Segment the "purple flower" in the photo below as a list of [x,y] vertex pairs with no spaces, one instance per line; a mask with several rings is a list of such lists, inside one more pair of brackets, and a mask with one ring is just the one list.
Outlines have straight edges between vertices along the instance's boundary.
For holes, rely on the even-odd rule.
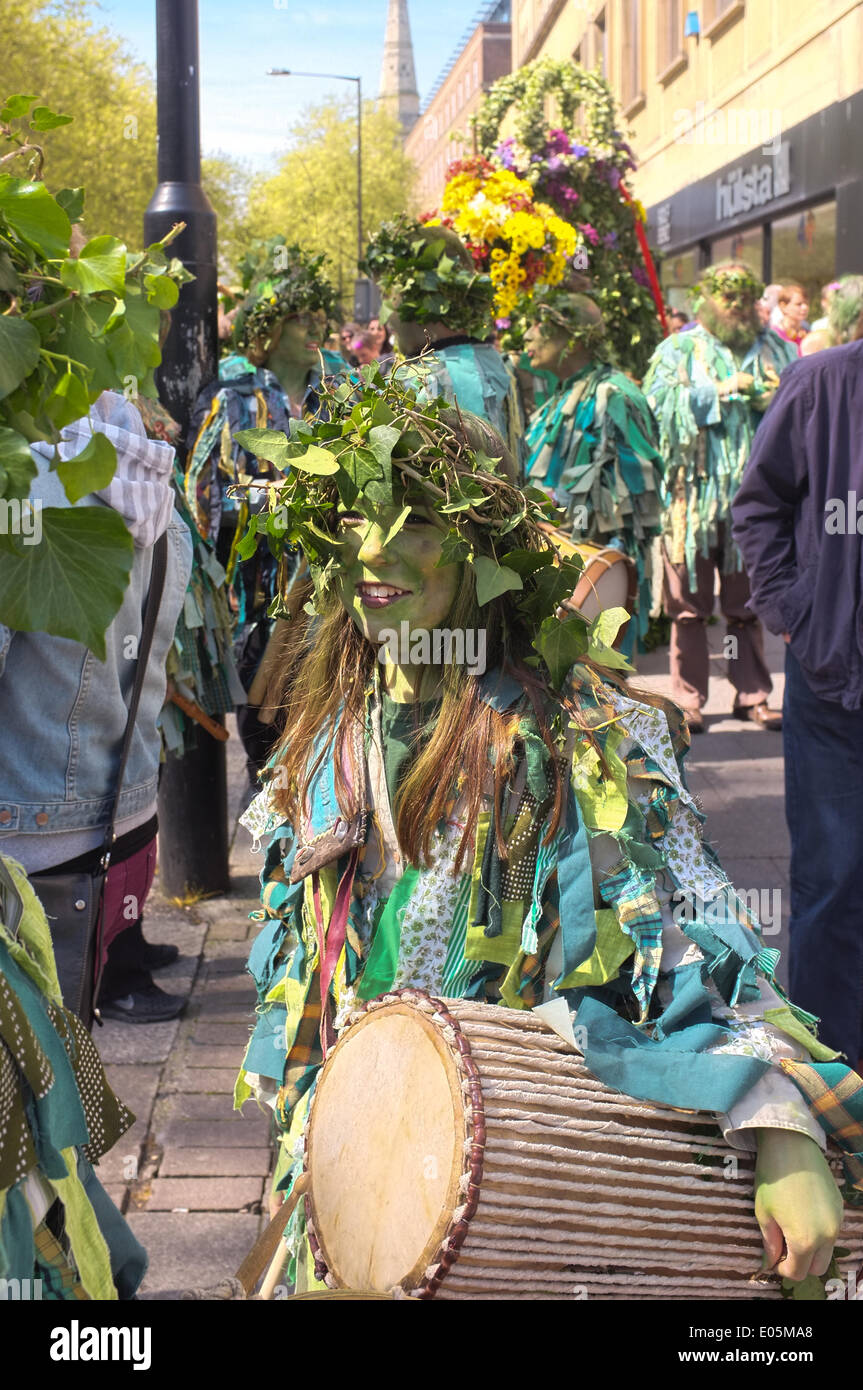
[[604,245],[608,248],[614,247],[617,243],[617,233],[614,231],[609,232],[603,238]]
[[579,201],[579,193],[568,185],[561,186],[559,197],[568,202],[574,203]]
[[645,287],[649,286],[649,278],[645,269],[639,264],[631,266],[631,273],[636,282]]
[[612,189],[616,191],[619,187],[621,182],[621,175],[617,168],[612,167],[609,171],[608,176],[608,182]]
[[599,235],[595,228],[590,224],[578,224],[579,228],[590,244],[596,246],[599,241]]
[[495,318],[495,326],[500,330],[505,330],[511,328],[511,318],[507,317]]
[[498,159],[504,168],[511,170],[515,168],[515,163],[513,147],[514,142],[512,136],[503,141],[496,147],[495,154]]
[[583,157],[588,154],[588,150],[586,146],[580,144],[573,140],[570,146],[570,152],[578,158]]
[[563,161],[559,155],[555,154],[550,157],[547,162],[547,166],[549,170],[554,171],[559,170],[563,165]]
[[570,147],[570,140],[566,133],[560,129],[552,129],[549,133],[547,144],[547,149],[560,153],[568,152]]

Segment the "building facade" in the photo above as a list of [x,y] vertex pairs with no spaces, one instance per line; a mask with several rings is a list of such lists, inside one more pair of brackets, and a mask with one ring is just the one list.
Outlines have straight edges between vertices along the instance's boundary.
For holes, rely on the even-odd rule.
[[483,8],[464,36],[425,104],[405,143],[406,152],[417,166],[416,211],[420,214],[438,209],[446,180],[446,171],[451,162],[473,151],[469,118],[477,108],[487,88],[511,70],[510,0],[495,0]]
[[820,288],[836,275],[863,267],[863,0],[605,0],[513,0],[513,65],[519,66],[545,54],[601,67],[618,97],[639,165],[632,187],[647,209],[651,243],[662,255],[661,277],[668,301],[682,307],[701,267],[730,255],[748,261],[766,281],[796,280],[805,286],[816,318]]

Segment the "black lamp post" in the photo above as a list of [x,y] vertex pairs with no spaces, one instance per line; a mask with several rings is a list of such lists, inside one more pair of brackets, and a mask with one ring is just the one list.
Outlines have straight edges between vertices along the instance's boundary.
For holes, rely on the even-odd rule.
[[[200,389],[216,377],[218,358],[217,265],[216,215],[201,185],[199,97],[198,0],[156,0],[158,137],[158,185],[144,216],[145,245],[162,238],[177,221],[187,225],[171,248],[196,278],[182,287],[156,377],[160,398],[185,435],[193,403]],[[161,886],[168,897],[187,898],[226,890],[229,886],[225,744],[198,730],[199,745],[179,759],[169,756],[163,768],[159,796]]]

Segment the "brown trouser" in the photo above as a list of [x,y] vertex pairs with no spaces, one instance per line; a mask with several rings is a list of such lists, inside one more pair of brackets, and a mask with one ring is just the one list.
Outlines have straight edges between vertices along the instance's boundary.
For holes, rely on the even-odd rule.
[[728,627],[724,646],[728,678],[735,690],[735,707],[755,706],[766,700],[773,686],[764,656],[762,628],[756,616],[745,607],[751,593],[745,571],[721,573],[722,535],[718,544],[706,558],[699,554],[696,561],[696,587],[693,591],[689,585],[687,566],[672,564],[663,545],[664,584],[663,595],[666,612],[672,621],[670,655],[672,698],[686,710],[700,710],[708,699],[709,656],[706,623],[714,608],[714,574],[720,569],[720,606]]

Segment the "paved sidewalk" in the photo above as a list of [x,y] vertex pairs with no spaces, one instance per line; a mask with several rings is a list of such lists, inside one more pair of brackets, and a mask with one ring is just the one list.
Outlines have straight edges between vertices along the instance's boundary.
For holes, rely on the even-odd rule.
[[[191,996],[182,1018],[168,1023],[138,1026],[109,1021],[94,1033],[112,1087],[137,1116],[135,1125],[99,1165],[99,1176],[149,1254],[150,1265],[140,1296],[173,1300],[186,1288],[211,1285],[234,1272],[260,1233],[271,1154],[269,1119],[251,1101],[240,1116],[233,1109],[233,1086],[253,1021],[254,988],[244,966],[255,926],[247,915],[258,903],[257,857],[251,853],[249,835],[240,827],[231,860],[232,894],[203,901],[190,908],[173,907],[160,895],[158,877],[145,909],[144,929],[148,940],[177,943],[182,957],[155,977],[163,989]],[[234,816],[241,796],[243,773],[242,749],[232,720],[229,749],[229,806]]]
[[[254,1242],[263,1223],[270,1161],[269,1120],[249,1101],[241,1117],[232,1110],[232,1088],[253,1019],[254,990],[243,968],[255,926],[247,915],[257,904],[258,857],[251,854],[249,836],[240,828],[232,857],[232,893],[183,909],[170,906],[158,893],[158,879],[147,905],[144,927],[149,940],[177,942],[182,959],[157,977],[164,988],[191,994],[184,1016],[175,1022],[140,1027],[109,1021],[95,1036],[113,1086],[138,1117],[136,1124],[100,1165],[99,1174],[149,1253],[150,1267],[141,1293],[144,1298],[172,1299],[187,1287],[211,1285],[235,1270]],[[788,908],[788,847],[784,816],[781,737],[731,719],[732,691],[725,677],[721,649],[723,623],[710,628],[712,677],[706,734],[695,738],[689,762],[690,784],[708,815],[708,834],[737,888],[763,895],[769,911],[779,890],[784,925]],[[638,681],[650,688],[668,691],[668,651],[663,649],[639,659]],[[242,751],[232,720],[229,753],[229,806],[238,806],[243,782]],[[768,661],[776,684],[771,704],[781,705],[784,644],[766,633]],[[769,943],[784,948],[785,929]]]

